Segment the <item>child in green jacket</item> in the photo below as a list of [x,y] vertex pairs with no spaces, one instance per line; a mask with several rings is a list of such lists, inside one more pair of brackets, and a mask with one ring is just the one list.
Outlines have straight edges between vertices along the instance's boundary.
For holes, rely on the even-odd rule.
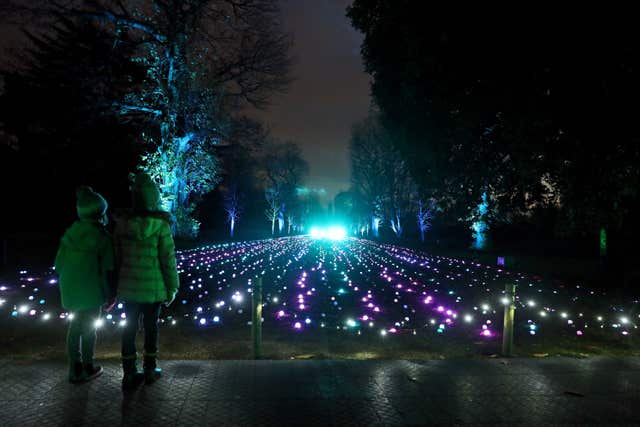
[[77,189],[77,211],[79,218],[63,235],[55,261],[55,268],[58,274],[62,306],[71,313],[67,337],[67,346],[70,365],[69,380],[74,383],[83,382],[97,377],[103,373],[102,367],[94,365],[94,353],[96,341],[96,321],[101,317],[101,307],[107,303],[109,310],[115,301],[114,287],[115,271],[114,251],[112,241],[105,229],[107,221],[106,212],[108,205],[105,199],[89,187],[84,186]]
[[[162,303],[169,305],[173,302],[179,287],[174,241],[171,232],[171,219],[168,213],[160,210],[160,193],[157,185],[148,174],[140,173],[135,178],[132,190],[133,210],[123,213],[116,221],[114,236],[116,257],[118,269],[118,297],[125,302],[127,317],[122,337],[122,358],[124,374],[122,384],[124,390],[130,390],[144,381],[147,385],[155,382],[161,375],[161,369],[157,366],[158,344],[159,336],[158,323]],[[140,317],[144,328],[144,372],[139,372],[136,365],[137,353],[135,341]]]

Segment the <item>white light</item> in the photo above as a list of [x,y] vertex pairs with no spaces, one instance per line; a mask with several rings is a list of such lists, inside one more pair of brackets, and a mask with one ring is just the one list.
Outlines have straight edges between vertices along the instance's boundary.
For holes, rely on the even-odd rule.
[[317,227],[312,227],[309,234],[312,238],[321,239],[319,238],[324,238],[324,230],[321,229]]
[[6,300],[2,299],[0,299],[0,305],[1,307],[4,303],[5,305]]
[[272,300],[272,302],[277,303],[278,303],[279,299],[278,301],[278,297],[273,297]]
[[568,317],[567,313],[562,312],[561,315],[562,318],[566,318]]
[[104,324],[104,323],[103,319],[97,319],[94,323],[94,327],[97,329],[102,327]]
[[501,300],[501,301],[504,305],[508,305],[510,303],[510,299],[506,297],[503,297]]
[[49,313],[45,313],[43,316],[43,320],[45,320],[45,321],[50,319],[50,315]]
[[127,326],[126,325],[126,320],[122,319],[124,320],[120,320],[119,325],[121,327]]
[[465,315],[464,318],[465,322],[471,322],[473,318],[471,315]]
[[345,228],[341,226],[332,226],[324,228],[318,227],[316,226],[311,228],[309,234],[311,238],[318,239],[340,240],[344,240],[347,236],[347,232]]
[[387,331],[385,330],[381,330],[380,334],[383,336],[386,336],[387,335]]
[[28,311],[29,307],[25,305],[23,305],[19,307],[18,312],[22,314],[26,313]]
[[327,229],[326,233],[327,237],[331,240],[344,240],[346,237],[347,233],[344,227],[338,226],[332,226]]
[[627,317],[622,317],[621,316],[620,321],[622,324],[627,324],[629,321]]
[[527,306],[534,307],[536,306],[534,305],[536,305],[534,301],[530,300],[529,300],[527,304],[529,305]]
[[545,311],[541,311],[540,314],[540,316],[545,317],[547,315]]
[[482,310],[487,311],[491,308],[486,304],[482,304],[484,305],[481,305]]

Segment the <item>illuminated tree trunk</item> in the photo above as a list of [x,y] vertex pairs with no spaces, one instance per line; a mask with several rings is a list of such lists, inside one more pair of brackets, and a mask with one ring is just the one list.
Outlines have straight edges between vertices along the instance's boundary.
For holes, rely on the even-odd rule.
[[601,272],[604,273],[609,273],[608,250],[607,232],[605,227],[601,227],[599,235],[599,253]]
[[372,215],[371,218],[371,229],[375,238],[378,238],[379,236],[379,221],[381,220],[374,215]]

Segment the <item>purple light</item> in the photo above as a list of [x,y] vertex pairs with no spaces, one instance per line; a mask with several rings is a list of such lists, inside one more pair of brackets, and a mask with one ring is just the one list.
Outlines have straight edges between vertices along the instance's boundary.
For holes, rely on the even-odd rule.
[[437,309],[438,312],[444,312],[445,310],[443,306],[438,306]]
[[488,329],[484,329],[482,332],[482,335],[486,337],[490,337],[492,336],[492,332]]
[[294,324],[294,328],[299,330],[300,328],[301,330],[302,326],[301,322],[297,322]]

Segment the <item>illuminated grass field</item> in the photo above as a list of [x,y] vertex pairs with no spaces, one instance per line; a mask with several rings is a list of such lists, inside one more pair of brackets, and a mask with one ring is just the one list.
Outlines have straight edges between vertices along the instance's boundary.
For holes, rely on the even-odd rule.
[[[608,296],[574,284],[557,286],[517,273],[458,259],[439,257],[399,247],[353,238],[335,240],[323,236],[309,237],[305,236],[207,246],[178,253],[181,288],[175,303],[162,314],[161,345],[166,356],[244,358],[249,357],[252,282],[259,276],[263,278],[265,357],[442,357],[487,355],[499,352],[505,299],[504,284],[517,283],[515,338],[517,354],[638,354],[634,339],[640,319],[637,300],[615,301]],[[40,274],[24,269],[16,279],[2,281],[0,289],[0,316],[9,336],[3,344],[4,352],[29,353],[28,349],[17,348],[11,337],[32,336],[28,345],[44,356],[62,351],[65,324],[71,315],[60,308],[55,273]],[[99,349],[108,357],[117,357],[118,329],[127,321],[125,301],[95,323],[101,329]]]

